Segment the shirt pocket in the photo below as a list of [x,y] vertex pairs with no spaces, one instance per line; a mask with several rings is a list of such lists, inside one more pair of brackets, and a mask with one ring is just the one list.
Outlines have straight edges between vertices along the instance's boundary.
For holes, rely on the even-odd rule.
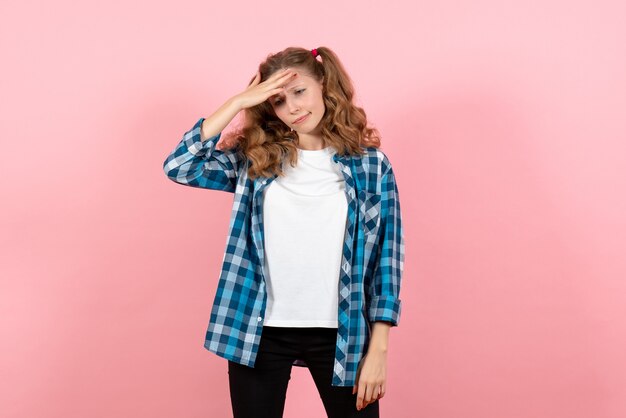
[[379,193],[367,191],[362,191],[362,202],[360,206],[362,225],[364,233],[369,237],[377,234],[380,226],[381,216],[381,197]]

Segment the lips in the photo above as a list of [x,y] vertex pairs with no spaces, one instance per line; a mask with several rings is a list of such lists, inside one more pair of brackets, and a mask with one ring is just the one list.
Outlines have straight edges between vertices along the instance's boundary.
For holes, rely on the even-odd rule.
[[310,114],[311,113],[307,114],[297,119],[293,122],[294,124],[299,123],[306,119]]

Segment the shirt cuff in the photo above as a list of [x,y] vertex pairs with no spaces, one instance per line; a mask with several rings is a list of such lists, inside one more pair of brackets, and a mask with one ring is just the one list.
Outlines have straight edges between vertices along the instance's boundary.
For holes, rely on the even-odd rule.
[[386,321],[390,322],[392,326],[398,326],[401,310],[401,300],[393,296],[386,296],[374,296],[370,301],[368,312],[370,322],[381,321]]

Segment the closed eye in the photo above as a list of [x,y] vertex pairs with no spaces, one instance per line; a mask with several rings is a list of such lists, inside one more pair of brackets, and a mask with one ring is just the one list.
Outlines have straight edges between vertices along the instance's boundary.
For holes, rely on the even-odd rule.
[[[274,106],[278,106],[282,104],[284,102],[280,99],[277,100],[273,102]],[[300,89],[295,91],[296,94],[300,94],[306,90],[307,89]]]

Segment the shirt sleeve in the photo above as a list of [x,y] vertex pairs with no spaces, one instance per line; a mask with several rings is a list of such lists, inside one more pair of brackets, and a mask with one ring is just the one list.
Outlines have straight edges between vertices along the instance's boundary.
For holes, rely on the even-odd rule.
[[243,162],[243,157],[240,152],[232,149],[218,150],[216,146],[221,136],[221,132],[203,142],[201,138],[201,126],[205,118],[200,118],[191,129],[184,134],[182,139],[168,156],[163,163],[163,169],[168,178],[177,183],[193,187],[227,191],[234,194],[236,188],[239,169]]
[[369,301],[368,314],[370,322],[381,321],[390,322],[392,326],[398,326],[401,312],[401,302],[399,295],[404,263],[404,237],[401,218],[401,212],[398,189],[392,168],[390,167],[381,179],[381,215],[379,251],[379,258],[374,273],[373,279],[365,286]]

